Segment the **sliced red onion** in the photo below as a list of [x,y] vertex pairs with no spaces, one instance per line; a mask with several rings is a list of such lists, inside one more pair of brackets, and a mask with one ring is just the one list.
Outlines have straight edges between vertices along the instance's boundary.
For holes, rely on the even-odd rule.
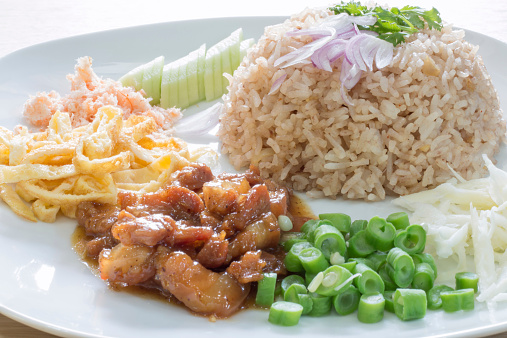
[[360,34],[348,40],[348,43],[345,52],[348,60],[353,64],[357,65],[361,70],[366,71],[367,69],[366,65],[361,55],[360,48],[361,44],[367,39],[368,35]]
[[355,86],[361,77],[362,73],[362,72],[359,67],[355,64],[351,63],[347,58],[344,58],[341,69],[340,79],[343,85],[349,90]]
[[367,15],[363,16],[349,16],[349,21],[357,25],[362,25],[366,26],[373,25],[377,20],[377,18],[372,16],[373,15]]
[[[392,63],[394,47],[391,43],[377,38],[378,34],[370,31],[361,31],[356,25],[373,25],[377,19],[371,15],[357,17],[343,14],[331,16],[323,20],[317,27],[287,33],[288,36],[310,35],[314,41],[277,59],[273,65],[283,68],[297,64],[310,63],[320,69],[332,72],[333,63],[342,58],[340,78],[342,85],[340,90],[343,99],[347,104],[353,105],[346,92],[355,86],[360,79],[363,71],[373,70],[373,61],[379,70]],[[283,81],[279,78],[274,82],[270,93],[276,91]]]
[[286,33],[286,35],[292,37],[304,35],[309,36],[315,38],[320,38],[325,36],[329,36],[334,34],[335,30],[329,27],[321,27],[323,28],[315,27],[317,28],[304,29],[291,31]]
[[379,47],[379,48],[376,53],[375,60],[376,65],[378,69],[382,69],[392,63],[393,57],[394,48],[392,44],[384,40],[379,39],[377,40],[380,40]]
[[346,104],[350,106],[354,106],[353,102],[351,101],[346,92],[344,87],[343,82],[340,88],[340,93],[343,100]]
[[277,91],[281,86],[281,85],[287,76],[287,74],[286,73],[279,77],[274,81],[269,93],[267,94],[270,95],[271,95]]
[[298,49],[277,59],[274,63],[275,67],[285,68],[299,63],[303,60],[309,57],[317,50],[322,47],[328,42],[333,39],[333,36],[328,36],[317,40],[313,41]]

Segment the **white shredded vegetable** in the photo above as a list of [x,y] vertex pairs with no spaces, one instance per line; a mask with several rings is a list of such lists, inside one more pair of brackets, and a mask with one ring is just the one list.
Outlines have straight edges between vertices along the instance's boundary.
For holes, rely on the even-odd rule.
[[479,277],[479,292],[476,300],[487,303],[489,309],[494,309],[497,302],[507,301],[507,172],[496,167],[487,157],[483,155],[484,162],[488,169],[490,177],[466,181],[459,177],[430,190],[400,197],[394,200],[395,204],[413,212],[410,217],[411,223],[421,224],[427,232],[427,243],[426,250],[439,259],[452,259],[456,261],[454,271],[446,271],[450,274],[467,270],[467,255],[472,255],[476,273]]

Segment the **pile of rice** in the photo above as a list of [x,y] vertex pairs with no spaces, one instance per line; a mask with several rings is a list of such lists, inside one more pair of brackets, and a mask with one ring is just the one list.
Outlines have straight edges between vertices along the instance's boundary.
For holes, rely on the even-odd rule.
[[[382,200],[388,194],[404,195],[436,186],[452,177],[450,167],[466,179],[478,178],[486,173],[481,156],[486,153],[491,159],[505,139],[506,128],[496,91],[475,46],[464,40],[464,30],[452,30],[451,25],[445,24],[442,31],[424,30],[410,37],[406,43],[395,47],[392,64],[384,69],[364,72],[358,84],[348,92],[354,105],[346,105],[340,94],[340,71],[338,66],[333,72],[322,71],[311,64],[299,64],[283,69],[272,66],[276,59],[311,41],[309,37],[286,37],[285,32],[310,27],[323,18],[333,14],[325,9],[308,9],[278,25],[267,27],[264,34],[248,54],[232,77],[222,113],[219,134],[223,150],[237,169],[253,164],[259,167],[262,175],[285,183],[299,191],[307,191],[311,197],[335,197],[341,195],[349,199]],[[286,72],[287,77],[278,91],[268,96],[274,81]]]

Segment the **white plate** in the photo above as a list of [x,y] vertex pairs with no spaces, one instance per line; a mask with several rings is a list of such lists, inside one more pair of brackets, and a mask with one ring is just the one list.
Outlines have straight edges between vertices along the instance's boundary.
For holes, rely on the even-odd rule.
[[[404,323],[387,312],[385,320],[376,324],[360,324],[354,315],[343,317],[332,315],[321,318],[303,317],[298,326],[289,328],[274,326],[267,322],[268,311],[254,310],[243,311],[229,319],[213,323],[204,318],[192,315],[180,307],[126,293],[112,291],[81,262],[71,246],[71,238],[76,222],[61,218],[54,224],[23,222],[2,204],[0,210],[0,265],[2,273],[0,280],[0,312],[27,325],[58,335],[67,336],[176,337],[204,335],[208,337],[263,337],[303,335],[312,336],[368,337],[373,335],[377,337],[399,335],[414,336],[475,336],[507,331],[507,308],[501,308],[493,317],[481,305],[472,312],[447,314],[442,311],[429,311],[425,319]],[[110,31],[51,42],[24,49],[0,59],[0,124],[10,128],[21,121],[22,107],[29,95],[41,91],[56,90],[65,94],[70,90],[64,75],[72,72],[77,57],[88,55],[94,59],[94,69],[100,76],[116,78],[137,65],[164,54],[167,61],[179,58],[205,42],[211,45],[241,26],[246,37],[259,37],[266,25],[282,22],[282,17],[245,17],[168,23]],[[507,45],[477,33],[467,32],[468,40],[481,46],[480,53],[483,57],[501,97],[507,100],[507,69],[504,64],[507,53]],[[338,200],[310,201],[315,212],[345,212],[356,218],[364,218],[376,215],[386,216],[395,209],[388,201],[373,203]],[[501,166],[507,158],[504,147],[500,158]],[[224,168],[228,168],[226,159],[223,159]]]

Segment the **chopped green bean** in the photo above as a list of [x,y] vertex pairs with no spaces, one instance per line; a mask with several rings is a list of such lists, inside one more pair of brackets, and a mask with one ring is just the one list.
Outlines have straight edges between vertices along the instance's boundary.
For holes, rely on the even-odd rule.
[[475,293],[473,288],[464,289],[449,291],[443,291],[439,294],[442,300],[442,307],[444,311],[449,312],[453,312],[461,310],[474,310],[474,295]]
[[331,311],[332,303],[332,297],[322,296],[315,293],[310,293],[311,299],[312,297],[313,306],[312,310],[307,314],[314,317],[316,317],[323,316],[327,314]]
[[324,220],[329,220],[336,229],[343,233],[347,233],[350,231],[351,223],[351,217],[345,214],[341,213],[326,213],[324,214],[319,214],[319,219]]
[[402,229],[401,230],[405,229],[410,225],[409,220],[408,214],[405,212],[397,212],[391,214],[387,217],[386,221],[392,224],[398,230]]
[[341,232],[331,225],[323,224],[315,229],[313,236],[314,240],[314,246],[320,250],[321,250],[325,258],[329,259],[333,253],[338,253],[343,257],[346,253],[347,248],[346,245],[345,240]]
[[427,295],[427,299],[428,309],[435,310],[440,309],[442,306],[441,292],[452,291],[454,290],[450,287],[446,285],[436,285],[428,291]]
[[271,323],[276,325],[289,326],[297,325],[302,314],[303,310],[303,306],[299,304],[295,303],[288,302],[282,301],[277,301],[271,305],[268,320]]
[[358,232],[362,230],[365,230],[368,223],[368,221],[366,220],[354,220],[356,221],[352,222],[349,234],[350,238],[352,237]]
[[298,303],[298,295],[301,294],[305,294],[308,292],[306,287],[304,285],[298,284],[294,284],[290,285],[284,294],[284,298],[283,296],[284,301],[295,302],[293,303]]
[[310,247],[303,250],[299,253],[299,258],[303,267],[306,272],[311,273],[316,273],[320,272],[324,270],[330,265],[320,250],[314,247]]
[[400,319],[405,321],[410,320],[419,319],[424,317],[426,313],[427,303],[426,294],[423,290],[419,289],[406,289],[400,288],[395,291],[394,296],[394,307],[395,313]]
[[335,309],[338,314],[343,316],[352,313],[358,309],[359,302],[361,295],[358,289],[352,285],[349,285],[348,287],[338,294],[333,297],[332,300]]
[[293,226],[291,219],[288,216],[284,215],[279,215],[278,218],[278,222],[279,226],[282,231],[288,231],[292,230]]
[[338,264],[338,265],[343,267],[352,272],[354,268],[357,263],[357,261],[351,260],[350,259],[346,262],[341,264]]
[[368,242],[365,229],[357,232],[354,236],[350,238],[348,242],[349,246],[348,247],[348,251],[349,257],[365,257],[375,251],[375,248]]
[[435,275],[435,279],[438,276],[437,271],[437,267],[434,258],[431,254],[427,253],[419,253],[415,254],[412,254],[411,257],[413,258],[414,264],[425,263],[429,264],[433,270]]
[[314,242],[314,238],[315,230],[319,227],[324,224],[330,225],[333,226],[331,222],[327,220],[313,220],[313,219],[306,222],[305,223],[301,228],[301,232],[305,233],[309,241],[313,244]]
[[324,296],[333,296],[338,294],[342,289],[347,287],[353,282],[350,278],[353,274],[348,270],[340,266],[334,265],[326,269],[323,273],[323,278],[319,286],[315,291],[318,294]]
[[394,245],[394,241],[396,233],[395,227],[390,223],[386,222],[386,220],[382,218],[375,216],[369,220],[368,224],[366,228],[366,236],[368,241],[376,250],[383,251],[387,251],[391,249]]
[[266,307],[270,306],[274,301],[275,292],[277,277],[277,273],[264,273],[262,279],[258,283],[256,298],[256,304],[262,306],[266,306]]
[[395,313],[394,304],[394,295],[395,291],[393,290],[388,290],[384,292],[385,306],[385,310],[392,313]]
[[360,263],[364,264],[368,266],[373,269],[374,265],[372,261],[367,258],[354,257],[349,259],[348,262],[355,262],[359,264]]
[[384,316],[385,300],[382,294],[378,294],[374,295],[362,295],[359,302],[358,309],[358,318],[360,322],[367,323],[376,323],[382,320]]
[[381,265],[382,265],[386,262],[387,258],[387,253],[377,251],[372,253],[366,257],[371,263],[371,265],[369,265],[373,270],[378,271]]
[[414,224],[409,226],[404,230],[399,231],[394,239],[394,245],[401,249],[409,254],[413,254],[420,253],[424,250],[426,241],[426,232],[422,226]]
[[302,314],[305,315],[309,314],[312,311],[313,307],[313,301],[312,297],[308,294],[298,294],[298,304],[302,305],[303,306],[303,310]]
[[284,260],[284,264],[287,270],[291,272],[304,272],[304,269],[299,257],[300,253],[305,249],[313,247],[308,241],[300,242],[296,243],[291,247]]
[[387,272],[386,266],[388,265],[385,263],[382,265],[381,265],[378,271],[379,276],[381,277],[383,281],[385,286],[385,290],[391,291],[395,291],[397,289],[397,285],[396,284],[391,278]]
[[300,284],[304,286],[305,285],[305,281],[303,277],[293,274],[295,275],[289,275],[282,280],[281,285],[282,293],[282,297],[284,296],[288,288],[293,284]]
[[456,283],[456,289],[462,289],[473,288],[475,293],[477,293],[478,289],[478,284],[479,278],[477,274],[476,273],[468,272],[460,272],[455,275]]
[[417,289],[421,289],[427,292],[432,288],[435,280],[435,275],[433,270],[428,263],[420,263],[415,265],[415,271],[412,283],[412,287]]
[[376,272],[366,265],[359,262],[355,267],[353,273],[361,275],[354,279],[354,284],[363,295],[382,294],[384,293],[385,289],[384,283],[381,277]]
[[401,249],[396,247],[389,251],[387,258],[386,270],[390,278],[395,282],[397,286],[401,288],[405,288],[409,286],[412,282],[414,276],[415,270],[415,266],[412,259],[410,255]]
[[282,234],[280,239],[280,243],[284,249],[285,252],[288,252],[295,243],[302,242],[308,242],[308,241],[305,234],[301,232],[287,232]]

